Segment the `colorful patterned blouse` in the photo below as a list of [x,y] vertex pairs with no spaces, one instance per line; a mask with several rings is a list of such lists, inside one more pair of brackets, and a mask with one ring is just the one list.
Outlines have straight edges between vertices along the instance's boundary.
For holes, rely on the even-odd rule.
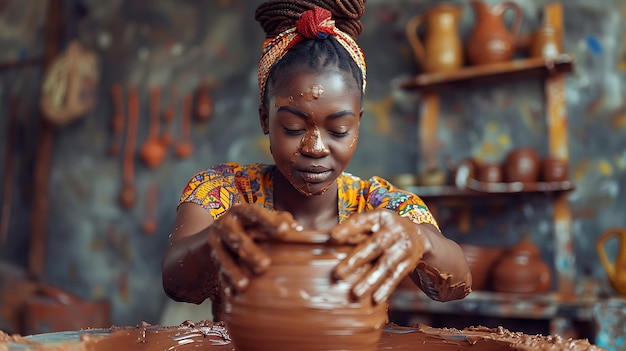
[[[273,211],[273,184],[272,175],[275,165],[261,164],[240,165],[236,163],[222,163],[198,173],[191,178],[183,190],[179,203],[190,202],[198,204],[209,211],[214,219],[218,218],[234,205],[245,202],[257,204]],[[396,188],[384,179],[375,176],[366,181],[345,172],[337,178],[338,186],[338,213],[340,222],[349,217],[352,213],[369,211],[380,208],[384,208],[394,211],[402,216],[407,217],[416,223],[430,223],[437,227],[437,223],[421,198],[411,193]]]

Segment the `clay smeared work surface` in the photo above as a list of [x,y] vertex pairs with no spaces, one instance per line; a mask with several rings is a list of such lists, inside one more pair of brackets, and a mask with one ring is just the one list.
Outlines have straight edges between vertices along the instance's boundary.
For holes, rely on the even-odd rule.
[[[198,323],[186,322],[178,326],[163,327],[146,324],[134,327],[115,327],[102,331],[102,335],[91,333],[81,336],[81,340],[63,343],[37,343],[28,337],[10,336],[0,332],[0,350],[54,350],[58,351],[71,350],[101,351],[108,350],[124,351],[129,350],[151,351],[162,350],[195,350],[200,349],[209,351],[234,350],[230,336],[223,323],[200,322]],[[389,324],[385,329],[379,342],[379,350],[411,351],[420,350],[465,350],[510,351],[519,350],[528,351],[532,350],[547,351],[567,350],[576,351],[598,351],[604,350],[591,344],[586,340],[563,339],[557,336],[530,335],[499,328],[471,327],[461,330],[450,328],[434,328],[422,325],[411,327],[401,327]],[[287,344],[285,349],[289,349]]]

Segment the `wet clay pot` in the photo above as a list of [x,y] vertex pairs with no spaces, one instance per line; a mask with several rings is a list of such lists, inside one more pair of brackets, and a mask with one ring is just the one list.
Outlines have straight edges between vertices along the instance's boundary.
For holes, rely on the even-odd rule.
[[557,182],[564,181],[568,180],[568,165],[567,161],[557,157],[553,156],[548,156],[541,161],[541,169],[542,179],[546,182]]
[[542,261],[539,250],[533,242],[528,238],[524,238],[522,241],[508,250],[501,259],[497,262],[492,276],[493,289],[500,292],[511,293],[528,294],[545,292],[550,289],[552,278],[550,269],[546,263]]
[[[463,64],[463,53],[461,39],[458,33],[458,27],[460,18],[462,14],[462,7],[454,5],[443,4],[434,6],[424,13],[411,18],[406,26],[406,32],[407,38],[412,49],[416,60],[424,72],[430,73],[443,72],[450,72],[458,70]],[[422,40],[418,35],[418,27],[425,26],[425,35]]]
[[248,289],[242,293],[225,292],[223,299],[223,317],[237,351],[259,350],[376,350],[387,316],[387,304],[374,305],[371,298],[355,301],[351,296],[350,290],[354,282],[365,274],[369,267],[362,267],[344,281],[334,281],[331,277],[331,270],[355,247],[350,245],[338,246],[326,243],[329,235],[316,233],[299,233],[286,241],[258,241],[259,245],[268,253],[272,261],[268,271],[251,279]]
[[[523,18],[523,10],[514,2],[510,1],[506,1],[493,5],[481,0],[471,0],[471,5],[474,11],[475,17],[475,24],[467,41],[467,56],[470,63],[474,65],[490,64],[509,61],[515,53],[517,39]],[[504,14],[507,9],[512,9],[516,14],[510,29],[506,27],[504,20]]]
[[532,148],[519,148],[511,151],[507,156],[505,163],[506,171],[505,169],[506,181],[509,182],[536,183],[539,179],[540,167],[540,158],[536,150]]

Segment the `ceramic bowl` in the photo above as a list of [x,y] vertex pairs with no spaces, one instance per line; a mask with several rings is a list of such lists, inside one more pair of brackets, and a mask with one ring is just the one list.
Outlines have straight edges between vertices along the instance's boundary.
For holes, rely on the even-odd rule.
[[490,278],[495,265],[495,264],[505,252],[506,248],[502,247],[491,247],[466,244],[460,244],[461,247],[464,253],[472,275],[472,290],[477,291],[488,290],[490,282]]

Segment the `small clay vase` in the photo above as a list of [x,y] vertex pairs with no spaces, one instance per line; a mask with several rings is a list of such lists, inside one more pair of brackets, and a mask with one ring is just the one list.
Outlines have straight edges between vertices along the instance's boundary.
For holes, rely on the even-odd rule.
[[372,267],[367,265],[356,271],[345,280],[336,281],[330,276],[334,267],[354,249],[354,245],[336,245],[328,243],[329,236],[324,233],[303,232],[283,240],[256,241],[271,258],[271,264],[267,272],[251,278],[248,288],[240,294],[225,288],[223,299],[223,316],[235,349],[239,351],[258,350],[360,350],[376,351],[387,317],[387,303],[373,304],[372,298],[354,299],[351,294],[351,288],[355,282],[366,274]]
[[497,262],[494,270],[492,279],[493,289],[500,292],[526,294],[540,293],[549,290],[551,286],[552,277],[550,269],[546,263],[542,261],[538,247],[527,236],[518,243],[507,251],[501,259]]
[[567,161],[557,157],[553,156],[549,156],[544,158],[541,162],[541,168],[542,180],[546,182],[559,182],[568,180],[568,165]]
[[478,178],[477,178],[480,182],[493,183],[498,183],[502,182],[504,178],[503,175],[502,166],[497,163],[485,163],[480,165],[478,173]]
[[[406,26],[406,35],[415,57],[418,63],[424,72],[431,73],[452,72],[458,70],[463,64],[463,51],[461,39],[458,32],[458,28],[463,9],[461,6],[455,5],[444,4],[442,5],[435,5],[426,12],[415,16],[410,19]],[[425,37],[421,40],[418,35],[418,28],[423,25],[425,28]]]
[[506,181],[509,182],[536,183],[539,179],[540,167],[540,158],[536,150],[527,146],[526,148],[520,148],[512,150],[506,157],[505,166],[505,171]]
[[453,169],[451,178],[452,184],[460,188],[464,188],[467,184],[470,179],[476,179],[478,165],[474,159],[470,158],[466,158],[459,162]]
[[538,57],[553,58],[562,53],[561,39],[559,33],[555,28],[548,26],[543,26],[535,31],[532,36],[529,54],[532,57]]

